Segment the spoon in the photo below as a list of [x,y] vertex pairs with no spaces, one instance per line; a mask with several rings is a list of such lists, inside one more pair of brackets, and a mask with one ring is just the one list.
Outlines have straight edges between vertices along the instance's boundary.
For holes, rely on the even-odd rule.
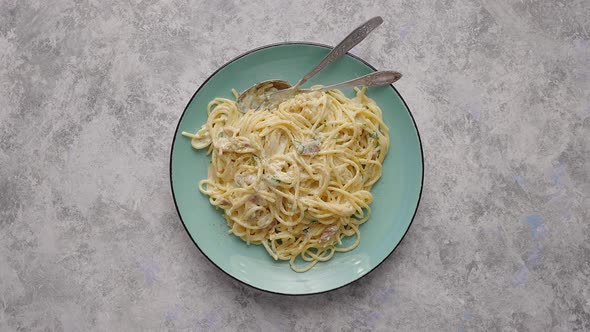
[[365,23],[354,30],[335,47],[308,73],[298,82],[293,86],[283,80],[270,80],[261,82],[252,86],[239,95],[237,102],[238,108],[242,113],[252,109],[258,109],[262,102],[266,101],[266,94],[269,92],[275,92],[281,90],[288,90],[288,92],[293,92],[315,75],[337,59],[344,55],[351,49],[367,37],[367,35],[380,25],[383,21],[382,17],[378,16],[372,18]]
[[291,98],[299,94],[320,91],[325,91],[335,89],[345,88],[359,86],[365,86],[367,87],[388,85],[397,81],[402,77],[401,73],[394,71],[377,71],[357,78],[331,85],[307,89],[298,89],[289,93],[287,97],[283,94],[282,95],[283,90],[270,94],[262,104],[256,109],[263,109],[273,107],[279,104],[286,99]]

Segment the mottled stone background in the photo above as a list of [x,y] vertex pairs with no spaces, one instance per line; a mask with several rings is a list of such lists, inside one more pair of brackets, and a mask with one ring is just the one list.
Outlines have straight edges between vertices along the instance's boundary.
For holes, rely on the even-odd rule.
[[[590,331],[590,2],[586,0],[375,1],[362,7],[359,1],[206,1],[0,0],[0,331],[235,330],[366,331],[370,330],[431,331]],[[185,104],[201,83],[224,62],[254,47],[282,41],[310,41],[334,44],[352,28],[373,15],[382,15],[386,22],[353,52],[379,68],[401,70],[405,77],[396,85],[412,110],[421,133],[425,157],[424,193],[415,221],[402,244],[381,267],[360,282],[322,296],[286,297],[264,293],[240,284],[218,270],[195,248],[179,221],[169,189],[169,151],[174,130]]]

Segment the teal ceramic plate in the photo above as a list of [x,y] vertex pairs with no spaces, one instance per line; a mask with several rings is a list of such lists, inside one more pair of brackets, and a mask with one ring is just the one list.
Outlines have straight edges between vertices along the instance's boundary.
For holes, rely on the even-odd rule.
[[[196,132],[207,119],[206,107],[209,101],[218,96],[232,98],[231,88],[242,91],[255,83],[270,79],[284,79],[293,83],[297,81],[329,52],[329,46],[306,43],[282,43],[261,47],[239,56],[223,66],[209,77],[196,92],[187,105],[176,129],[172,145],[170,165],[172,192],[179,215],[190,237],[206,257],[215,265],[232,277],[246,284],[265,291],[294,295],[320,293],[344,286],[371,272],[391,254],[407,232],[417,209],[422,189],[423,171],[423,158],[419,134],[411,113],[399,93],[391,86],[369,88],[367,94],[376,101],[383,111],[384,120],[390,129],[390,149],[383,166],[383,176],[373,188],[374,199],[371,218],[361,226],[361,243],[355,250],[345,253],[336,253],[330,261],[318,264],[308,272],[298,273],[291,271],[288,262],[277,262],[270,257],[262,246],[248,245],[237,237],[227,233],[228,227],[222,215],[222,210],[215,210],[209,203],[208,198],[199,192],[197,186],[200,180],[207,177],[209,158],[204,151],[197,151],[192,148],[189,139],[181,135],[181,131]],[[355,56],[348,54],[324,70],[305,85],[337,83],[375,71],[374,67]],[[352,97],[353,89],[343,91]]]

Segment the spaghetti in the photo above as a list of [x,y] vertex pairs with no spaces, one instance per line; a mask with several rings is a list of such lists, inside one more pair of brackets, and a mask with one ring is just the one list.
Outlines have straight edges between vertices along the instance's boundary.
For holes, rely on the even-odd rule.
[[[212,205],[225,211],[224,215],[231,232],[249,244],[262,244],[270,256],[277,260],[289,260],[292,269],[297,272],[309,271],[317,262],[330,260],[336,252],[350,251],[360,244],[359,226],[369,219],[373,197],[370,190],[382,175],[382,164],[389,147],[388,129],[382,119],[382,111],[374,101],[365,95],[365,89],[355,89],[357,95],[350,99],[338,90],[300,94],[266,111],[240,113],[234,100],[216,98],[208,104],[208,120],[196,134],[181,132],[190,139],[194,149],[206,149],[212,155],[207,178],[199,182],[199,190],[208,196]],[[309,263],[298,268],[297,256]],[[343,239],[350,237],[353,244],[343,245]]]

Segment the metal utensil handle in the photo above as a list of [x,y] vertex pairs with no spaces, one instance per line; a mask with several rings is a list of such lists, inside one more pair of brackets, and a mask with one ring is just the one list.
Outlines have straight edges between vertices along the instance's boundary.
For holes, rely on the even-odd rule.
[[295,84],[294,89],[297,89],[315,75],[337,59],[345,54],[364,39],[365,39],[367,35],[381,24],[384,20],[379,16],[372,18],[362,25],[357,28],[353,31],[324,57],[321,62],[308,73],[298,82]]
[[358,78],[328,86],[323,87],[316,89],[310,89],[313,91],[325,91],[327,90],[343,88],[359,86],[379,86],[391,84],[395,82],[401,78],[402,74],[398,72],[394,71],[377,71]]

